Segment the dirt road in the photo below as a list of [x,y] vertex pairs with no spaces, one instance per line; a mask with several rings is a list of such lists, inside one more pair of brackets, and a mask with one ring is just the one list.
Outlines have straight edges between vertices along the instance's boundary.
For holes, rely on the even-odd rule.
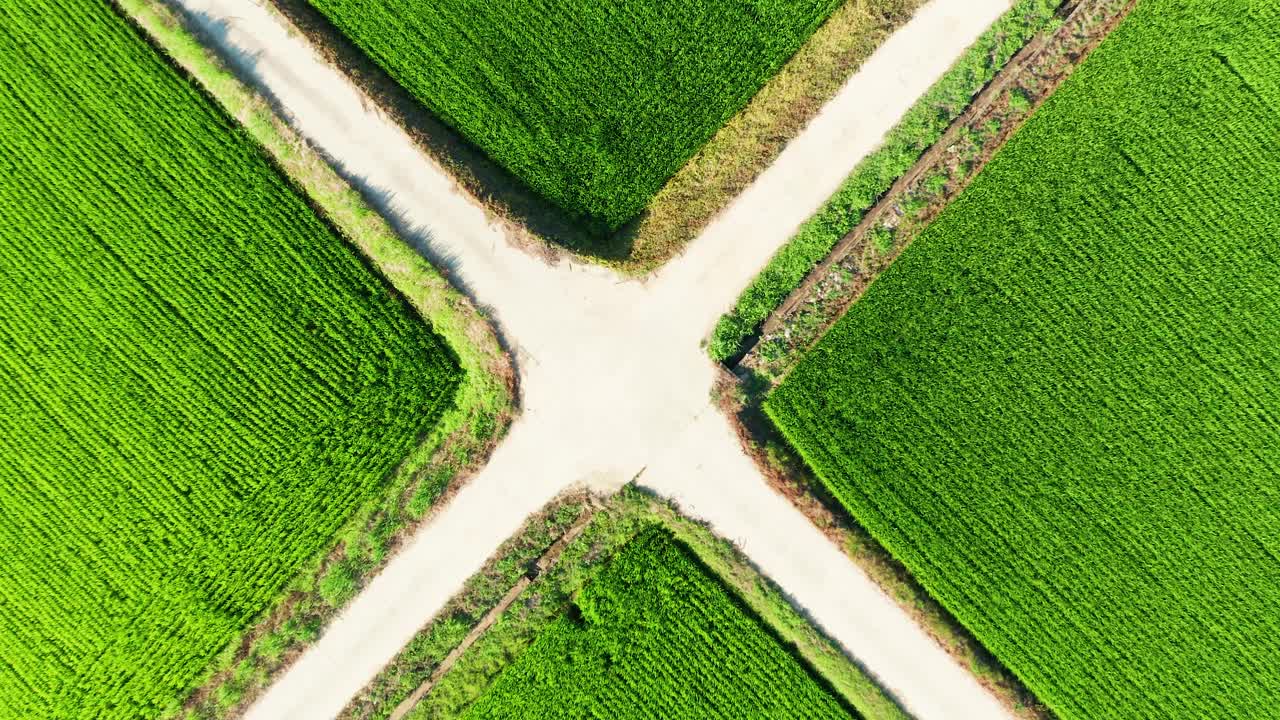
[[607,270],[566,261],[552,267],[510,245],[479,208],[393,124],[272,12],[252,0],[171,0],[247,80],[271,99],[292,125],[385,213],[401,233],[450,274],[480,305],[489,308],[516,356],[525,409],[487,466],[420,532],[247,715],[254,720],[314,720],[333,716],[416,632],[524,519],[562,489],[577,482],[612,489],[634,478],[672,497],[741,545],[748,554],[919,719],[1006,717],[996,700],[761,478],[708,398],[716,371],[699,346],[715,321],[775,250],[811,215],[911,104],[1003,10],[1009,0],[933,0],[884,44],[780,157],[675,260],[646,282],[625,281]]

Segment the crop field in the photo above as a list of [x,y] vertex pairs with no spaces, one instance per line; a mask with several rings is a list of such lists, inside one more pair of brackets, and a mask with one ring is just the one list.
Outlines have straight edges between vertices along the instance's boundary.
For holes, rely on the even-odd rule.
[[819,343],[765,403],[771,416],[840,502],[914,573],[915,577],[1063,720],[1119,718],[1272,718],[1280,704],[1280,345],[1280,34],[1280,4],[1247,0],[1143,0],[1124,22],[1039,110],[983,172]]
[[556,0],[539,3],[480,3],[458,0],[423,3],[410,0],[307,0],[428,109],[539,194],[603,234],[635,218],[666,180],[739,110],[839,4],[840,0],[772,0],[687,2],[588,0]]
[[290,578],[332,544],[335,529],[367,498],[450,403],[461,376],[451,351],[319,217],[238,128],[144,42],[105,0],[11,0],[0,9],[0,275],[0,550],[0,718],[146,718],[159,716],[183,698],[207,663],[278,596]]
[[1001,71],[1022,46],[1053,21],[1060,0],[1017,0],[903,116],[875,150],[865,156],[820,210],[804,223],[742,292],[731,311],[720,318],[708,342],[708,353],[718,362],[726,362],[744,352],[754,332],[846,234],[853,230],[882,195],[944,134],[951,122],[961,115],[976,94]]
[[656,526],[639,534],[608,561],[607,567],[577,596],[577,614],[563,616],[543,631],[531,646],[520,653],[464,715],[468,718],[608,717],[613,718],[725,718],[772,717],[847,718],[851,715],[813,673],[799,662],[669,531]]

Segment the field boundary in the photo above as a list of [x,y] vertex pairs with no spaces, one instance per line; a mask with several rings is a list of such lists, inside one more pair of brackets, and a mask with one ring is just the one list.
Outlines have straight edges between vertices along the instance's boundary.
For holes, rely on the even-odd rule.
[[[339,715],[340,720],[379,720],[447,716],[468,706],[496,674],[492,666],[529,643],[545,625],[561,615],[565,604],[592,578],[602,559],[647,527],[660,524],[691,549],[698,560],[749,613],[753,615],[847,707],[853,707],[868,720],[909,720],[896,701],[798,610],[778,587],[758,572],[731,542],[715,535],[705,524],[682,515],[675,505],[631,484],[608,498],[575,494],[553,502],[494,554],[465,590],[449,603],[455,607],[469,605],[477,581],[489,597],[508,599],[506,614],[519,613],[499,623],[503,613],[486,604],[483,616],[496,620],[479,630],[479,612],[471,613],[466,637],[476,640],[455,655],[457,639],[447,647],[460,677],[439,670],[439,662],[415,656],[410,647],[448,624],[445,610],[432,620],[399,656]],[[552,550],[545,539],[549,519],[566,509],[583,508],[590,515],[573,537],[563,531]],[[414,686],[415,703],[430,699],[437,686],[447,697],[435,699],[431,710],[394,714],[409,705],[409,694]],[[414,665],[424,682],[406,687],[402,676],[413,677]],[[446,646],[435,642],[438,658],[445,655]],[[540,548],[532,554],[527,549],[530,545]],[[535,535],[533,543],[523,538]]]
[[[885,194],[821,265],[823,273],[813,273],[788,305],[769,316],[776,324],[722,379],[717,391],[717,405],[730,419],[742,446],[774,489],[787,498],[914,617],[945,649],[960,661],[1017,716],[1029,720],[1050,720],[1055,716],[1030,690],[922,587],[909,571],[847,513],[792,449],[762,410],[765,397],[812,344],[841,316],[873,280],[984,165],[1032,112],[1131,10],[1137,0],[1067,0],[1063,22],[1014,55],[1022,60],[1008,65],[974,100],[983,104],[962,113],[938,142]],[[922,187],[939,165],[966,169],[962,181],[931,192]],[[884,251],[875,247],[873,230],[888,215],[902,231]],[[963,159],[953,151],[966,132],[968,138],[980,140]],[[930,199],[908,217],[916,189],[924,191]],[[999,130],[982,134],[973,129],[992,120],[999,110]],[[1009,98],[1022,91],[1026,106]],[[841,264],[853,257],[856,270]]]
[[772,489],[785,498],[862,570],[948,653],[957,660],[1016,717],[1022,720],[1053,720],[1056,716],[1045,706],[966,629],[919,584],[907,569],[845,511],[802,460],[787,444],[763,413],[761,387],[749,388],[739,380],[726,378],[716,389],[718,407],[729,419],[740,444]]
[[909,22],[929,0],[844,0],[735,115],[725,122],[663,185],[643,211],[616,234],[631,252],[628,262],[618,269],[629,274],[651,272],[680,254],[781,156],[790,142],[800,136],[887,38]]
[[899,177],[906,173],[970,103],[975,95],[998,74],[1011,57],[1038,33],[1058,22],[1063,0],[1016,0],[916,101],[885,134],[876,147],[866,154],[853,168],[817,210],[796,228],[738,295],[732,307],[718,319],[708,339],[707,353],[715,360],[733,367],[758,340],[762,323],[810,273]]
[[1131,10],[1138,0],[1066,0],[1061,7],[1062,19],[1051,31],[1036,34],[974,98],[937,141],[863,214],[862,218],[764,321],[759,335],[732,369],[736,376],[754,372],[776,384],[794,362],[826,332],[950,201],[957,197],[1016,131]]
[[594,231],[539,195],[428,110],[306,0],[269,0],[266,5],[369,97],[378,110],[404,129],[421,151],[443,167],[459,191],[483,208],[513,243],[553,263],[567,254],[610,267],[629,276],[645,276],[676,256],[778,157],[790,140],[796,137],[881,43],[929,0],[875,0],[888,7],[869,9],[867,0],[845,0],[734,116],[725,123],[664,184],[641,214],[610,235]]
[[458,646],[453,649],[425,681],[396,707],[389,716],[389,720],[402,720],[432,688],[441,677],[451,669],[458,659],[510,606],[535,580],[558,561],[565,548],[583,532],[599,507],[599,503],[593,495],[588,495],[585,506],[573,524],[531,566],[528,572],[520,577],[495,606],[486,613]]
[[520,596],[511,589],[518,585],[523,587],[555,564],[542,562],[561,538],[586,515],[587,522],[602,506],[602,500],[589,489],[565,491],[528,518],[516,532],[499,546],[477,571],[359,693],[352,697],[338,717],[342,720],[356,718],[386,720],[416,695],[415,706],[439,680],[438,668],[447,661],[452,665],[462,653],[454,653],[460,643],[474,644],[483,634],[474,629],[488,617],[498,618],[492,608],[505,602],[507,607]]
[[[824,260],[793,290],[764,322],[761,329],[765,335],[775,333],[794,310],[811,292],[820,279],[830,271],[831,267],[864,244],[867,233],[887,215],[900,209],[899,199],[902,194],[921,179],[926,171],[934,167],[950,146],[958,140],[961,133],[981,115],[983,115],[1034,59],[1044,52],[1052,36],[1042,33],[1036,35],[1014,55],[1000,72],[980,90],[973,100],[951,124],[941,137],[930,146],[910,169],[895,181],[881,199],[866,212],[859,223],[839,241]],[[1074,7],[1068,11],[1066,22],[1071,22],[1071,13],[1077,12],[1083,0],[1065,0],[1064,9],[1074,3]]]
[[[1275,291],[1277,206],[1265,199],[1279,194],[1280,84],[1251,93],[1250,79],[1280,77],[1280,4],[1252,14],[1231,2],[1189,8],[1176,0],[1094,2],[1061,65],[1048,60],[993,121],[1032,114],[967,188],[937,214],[926,204],[909,221],[915,243],[793,367],[763,401],[767,417],[843,509],[907,567],[923,587],[1059,716],[1265,717],[1280,705],[1277,645],[1265,641],[1276,601],[1269,578],[1280,570],[1275,540],[1277,515],[1251,510],[1270,504],[1256,479],[1276,476],[1280,296]],[[1260,594],[1221,592],[1238,584],[1267,586]],[[1071,73],[1036,110],[1036,94]]]
[[485,209],[491,219],[502,221],[507,236],[522,246],[552,261],[569,252],[588,260],[610,264],[625,258],[627,248],[619,249],[606,245],[566,212],[541,196],[427,109],[307,0],[266,0],[265,6],[272,10],[290,30],[307,39],[324,60],[336,68],[367,97],[381,113],[403,129],[421,151],[442,167],[459,191]]
[[239,716],[262,689],[291,664],[323,627],[399,548],[406,537],[448,500],[484,462],[510,424],[517,409],[514,370],[491,325],[473,305],[397,235],[331,167],[276,115],[265,99],[239,81],[210,50],[201,44],[162,0],[112,0],[117,13],[167,61],[250,135],[263,153],[319,215],[353,246],[370,271],[379,275],[445,340],[465,373],[452,406],[390,474],[384,492],[368,500],[335,535],[335,544],[305,566],[276,602],[230,646],[217,656],[185,702],[166,711],[164,717],[230,718]]

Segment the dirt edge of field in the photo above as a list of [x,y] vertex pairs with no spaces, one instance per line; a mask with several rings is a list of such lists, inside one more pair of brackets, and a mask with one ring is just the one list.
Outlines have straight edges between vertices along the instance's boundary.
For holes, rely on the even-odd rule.
[[[483,632],[520,594],[513,588],[523,588],[553,564],[548,558],[553,552],[558,560],[557,546],[569,531],[581,521],[583,528],[601,507],[602,497],[588,489],[564,491],[533,515],[529,516],[515,533],[500,545],[481,567],[356,696],[351,698],[336,720],[385,719],[405,708],[406,715],[463,653],[457,651],[464,643],[469,647]],[[450,635],[449,628],[455,624],[462,626]]]
[[[435,659],[413,653],[418,640],[440,631],[440,626],[461,615],[469,621],[465,641],[486,643],[486,633],[503,614],[498,604],[521,614],[502,630],[525,640],[533,638],[547,618],[538,611],[558,594],[572,595],[577,583],[608,553],[624,544],[639,526],[658,524],[667,528],[692,549],[704,566],[806,666],[841,700],[867,720],[909,720],[909,715],[828,637],[815,627],[803,612],[795,608],[780,589],[758,571],[733,543],[716,535],[704,523],[685,517],[674,503],[630,484],[607,498],[584,490],[567,493],[548,504],[490,557],[483,568],[381,673],[344,710],[337,720],[392,720],[413,716],[412,709],[448,674],[444,663],[472,662],[484,669],[464,668],[464,672],[479,672],[489,679],[495,674],[483,659],[467,659],[466,648],[455,654],[458,646],[437,646]],[[508,657],[510,637],[488,638],[497,656]],[[575,548],[581,556],[556,566],[561,554],[577,542],[591,543],[589,548]],[[451,700],[467,705],[471,699]],[[477,652],[491,652],[487,647],[478,647]],[[551,519],[561,515],[558,525]],[[489,600],[478,604],[477,597]]]
[[1061,21],[1047,32],[1037,33],[978,94],[935,143],[863,214],[861,219],[763,322],[757,339],[732,368],[737,375],[756,372],[776,382],[807,348],[812,347],[929,224],[969,184],[1017,130],[1129,12],[1138,0],[1066,0],[1059,10]]
[[607,236],[590,228],[541,197],[446,124],[435,117],[306,0],[269,0],[268,4],[291,30],[301,35],[370,98],[379,111],[402,127],[422,152],[445,168],[460,193],[477,203],[515,245],[553,264],[569,256],[610,267],[633,278],[651,273],[678,254],[778,157],[882,42],[929,0],[875,0],[876,8],[868,7],[868,0],[845,0],[739,111],[667,180],[644,211],[621,229]]
[[[440,678],[451,669],[458,659],[509,608],[531,583],[558,561],[563,551],[585,528],[599,507],[599,502],[595,496],[584,492],[584,506],[573,523],[547,549],[543,554],[529,564],[528,569],[489,611],[484,614],[461,642],[448,653],[427,679],[422,682],[411,694],[397,705],[389,716],[389,720],[402,720],[431,689]],[[507,558],[501,547],[486,566],[486,571]],[[515,542],[529,531],[527,523],[510,542]]]
[[629,275],[651,272],[685,251],[686,247],[771,165],[817,116],[889,36],[911,20],[929,0],[844,0],[732,118],[719,128],[665,183],[642,212],[616,234],[612,242],[629,249],[628,259],[618,268]]
[[760,409],[760,398],[746,395],[736,378],[725,378],[718,389],[717,402],[721,411],[729,418],[743,448],[775,491],[786,498],[913,618],[935,641],[957,660],[1016,717],[1025,720],[1055,720],[1055,716],[1004,666],[914,579],[910,572],[839,506],[799,457],[791,451]]
[[112,0],[117,11],[151,46],[249,133],[269,160],[300,192],[318,214],[359,251],[360,257],[395,290],[449,345],[466,375],[456,392],[454,405],[388,476],[387,492],[366,502],[335,535],[336,544],[308,563],[272,606],[246,628],[241,638],[215,657],[205,675],[184,701],[166,710],[163,717],[226,718],[239,717],[263,688],[287,669],[323,627],[395,553],[416,528],[444,507],[499,443],[519,409],[516,376],[508,354],[488,319],[397,235],[332,168],[272,111],[266,100],[238,80],[217,57],[196,39],[162,0]]
[[[1063,22],[1049,33],[1039,33],[1000,72],[906,174],[865,214],[863,219],[767,320],[768,330],[732,370],[726,367],[716,391],[717,406],[728,416],[742,446],[775,490],[784,496],[870,576],[1016,716],[1028,720],[1052,720],[1056,716],[966,628],[921,586],[911,573],[846,512],[784,440],[763,411],[762,401],[800,357],[852,306],[879,273],[884,271],[920,231],[957,195],[1052,92],[1127,15],[1138,0],[1067,0],[1062,7]],[[959,179],[931,195],[913,218],[904,209],[929,176],[943,165],[955,170],[965,163],[972,163]],[[999,117],[1000,129],[984,137],[973,156],[960,160],[951,152],[961,132]],[[887,249],[876,248],[874,231],[888,216],[906,231]],[[851,257],[859,265],[855,270],[840,264]],[[1020,92],[1026,107],[1009,99]]]
[[720,316],[706,340],[708,356],[732,367],[758,341],[761,325],[822,260],[900,176],[904,175],[980,92],[1027,42],[1057,20],[1064,0],[1005,0],[1009,6],[895,122],[872,151],[866,153],[825,199],[775,252],[742,290],[729,309]]

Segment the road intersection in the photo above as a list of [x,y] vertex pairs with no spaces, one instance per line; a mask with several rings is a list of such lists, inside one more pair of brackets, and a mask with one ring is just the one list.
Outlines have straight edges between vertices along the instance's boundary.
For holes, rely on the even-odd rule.
[[604,268],[568,260],[550,264],[518,248],[469,196],[277,13],[253,0],[170,0],[205,40],[391,221],[403,236],[448,273],[452,281],[489,312],[514,355],[521,389],[521,413],[485,467],[421,529],[285,674],[248,710],[250,720],[311,720],[335,716],[526,518],[567,487],[584,484],[608,491],[636,478],[731,540],[912,714],[921,719],[1010,717],[999,702],[795,508],[767,485],[710,397],[717,370],[700,347],[715,321],[771,256],[822,203],[913,103],[1008,6],[1008,0],[932,0],[874,54],[777,160],[676,258],[647,279],[625,279]]

